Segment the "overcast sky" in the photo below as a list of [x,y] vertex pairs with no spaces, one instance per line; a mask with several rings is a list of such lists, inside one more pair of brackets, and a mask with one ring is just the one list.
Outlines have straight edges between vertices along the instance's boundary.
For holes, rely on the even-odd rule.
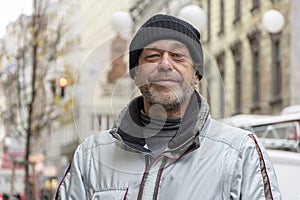
[[20,14],[24,14],[28,15],[31,13],[32,9],[32,0],[0,0],[0,38],[2,38],[5,32],[6,26],[7,26],[9,22],[11,22],[15,21]]

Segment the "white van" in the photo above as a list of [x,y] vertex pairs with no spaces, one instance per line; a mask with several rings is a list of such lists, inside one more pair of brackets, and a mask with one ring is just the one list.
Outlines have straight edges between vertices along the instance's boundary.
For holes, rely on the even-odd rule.
[[300,153],[278,150],[268,150],[268,153],[274,165],[278,180],[281,193],[282,193],[282,199],[285,200],[300,200],[300,192],[299,188],[300,184]]
[[255,133],[261,140],[267,149],[276,149],[292,151],[296,152],[300,152],[300,113],[294,113],[292,114],[286,114],[273,116],[269,115],[238,115],[224,119],[224,122],[234,126],[249,130]]
[[281,115],[274,116],[262,115],[238,115],[224,119],[225,123],[252,131],[257,135],[265,146],[272,161],[277,175],[283,200],[300,200],[300,192],[299,188],[300,182],[300,112],[291,112],[296,110],[290,108],[288,113],[286,108]]

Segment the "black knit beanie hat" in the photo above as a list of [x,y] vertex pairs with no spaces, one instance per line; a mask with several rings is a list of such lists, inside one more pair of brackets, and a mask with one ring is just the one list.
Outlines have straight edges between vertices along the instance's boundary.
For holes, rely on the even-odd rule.
[[194,67],[200,80],[203,74],[203,56],[202,47],[200,41],[200,34],[197,29],[187,22],[173,16],[161,14],[157,14],[146,21],[136,33],[131,42],[129,48],[129,61],[130,75],[133,79],[134,75],[134,69],[138,64],[139,57],[144,47],[149,44],[155,41],[163,39],[173,39],[181,42],[186,45],[193,60]]

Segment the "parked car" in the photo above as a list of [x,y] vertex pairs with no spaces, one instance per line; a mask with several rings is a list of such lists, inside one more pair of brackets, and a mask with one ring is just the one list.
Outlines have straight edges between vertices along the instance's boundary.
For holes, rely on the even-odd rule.
[[224,122],[234,126],[249,130],[255,133],[260,139],[267,149],[276,149],[292,151],[296,152],[300,152],[300,113],[295,113],[278,115],[272,116],[274,115],[245,115],[243,114],[234,116],[224,119]]
[[278,150],[268,150],[269,155],[271,159],[273,162],[279,183],[280,188],[282,195],[282,199],[285,200],[300,200],[300,192],[299,188],[300,184],[300,153],[286,151]]
[[300,182],[300,113],[300,105],[296,107],[295,106],[284,109],[280,115],[265,115],[243,114],[230,117],[221,120],[228,124],[252,131],[254,133],[258,136],[266,148],[270,157],[273,162],[282,195],[282,200],[300,200],[300,192],[299,188]]

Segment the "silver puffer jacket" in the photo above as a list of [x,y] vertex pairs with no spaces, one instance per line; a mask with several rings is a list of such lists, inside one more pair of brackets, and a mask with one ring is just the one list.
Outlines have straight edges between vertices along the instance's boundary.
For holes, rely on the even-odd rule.
[[210,118],[208,105],[196,92],[183,118],[182,123],[175,138],[171,140],[168,146],[163,153],[155,157],[148,151],[143,148],[143,139],[137,136],[142,127],[134,122],[138,112],[138,107],[141,97],[133,101],[121,114],[114,128],[88,137],[77,149],[74,155],[73,161],[60,184],[54,199],[69,199],[140,200],[222,200],[242,199],[247,200],[266,200],[281,199],[279,188],[275,172],[269,157],[266,151],[256,136],[249,132],[226,125]]

